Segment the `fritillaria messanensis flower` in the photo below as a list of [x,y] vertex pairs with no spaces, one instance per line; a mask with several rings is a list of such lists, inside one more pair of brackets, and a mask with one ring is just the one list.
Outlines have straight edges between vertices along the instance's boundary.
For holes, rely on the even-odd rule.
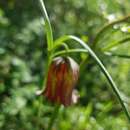
[[58,103],[59,104],[63,104],[64,106],[68,106],[72,104],[77,102],[78,97],[79,97],[76,90],[74,88],[77,82],[79,74],[79,67],[78,65],[72,58],[68,57],[56,57],[52,62],[49,68],[47,80],[46,87],[44,93],[45,96],[49,101]]

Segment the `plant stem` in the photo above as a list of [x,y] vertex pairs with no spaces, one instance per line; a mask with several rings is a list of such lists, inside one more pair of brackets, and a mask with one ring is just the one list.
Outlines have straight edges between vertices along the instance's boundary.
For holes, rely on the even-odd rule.
[[54,54],[53,57],[55,57],[59,55],[65,55],[69,53],[74,53],[79,52],[80,53],[84,53],[89,52],[85,49],[68,49],[70,50],[66,50],[60,51]]
[[[46,10],[45,5],[43,0],[39,0],[39,4],[40,3],[43,14],[44,21],[46,32],[47,42],[48,56],[47,66],[46,73],[44,80],[44,85],[46,85],[47,75],[49,66],[52,60],[53,48],[53,34],[52,29],[48,15]],[[52,126],[54,122],[54,120],[56,117],[58,113],[59,107],[56,107],[54,113],[51,118],[49,125],[48,130],[51,130]],[[41,110],[39,108],[39,114]],[[42,92],[44,90],[44,86],[43,88]],[[38,117],[40,117],[40,116],[38,113]]]
[[61,105],[56,105],[54,109],[53,114],[51,117],[48,127],[48,129],[46,130],[52,130],[53,125],[56,118],[57,118],[60,106]]
[[43,97],[40,97],[39,102],[39,106],[37,112],[38,110],[37,117],[38,119],[37,130],[40,130],[41,128],[41,121],[40,123],[41,117],[41,110],[43,101]]

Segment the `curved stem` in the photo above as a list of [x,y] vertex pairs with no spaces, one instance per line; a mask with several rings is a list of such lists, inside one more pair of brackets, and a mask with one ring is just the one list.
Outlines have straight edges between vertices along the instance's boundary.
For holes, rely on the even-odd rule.
[[44,22],[45,20],[45,25],[47,36],[48,52],[49,50],[50,52],[53,47],[53,36],[52,29],[48,15],[44,4],[43,0],[39,0],[43,14]]
[[79,53],[83,52],[84,53],[89,52],[85,49],[68,49],[70,50],[65,51],[67,50],[60,51],[54,54],[53,57],[55,57],[59,55],[64,55],[70,53],[75,53],[79,52]]
[[[77,37],[71,35],[67,35],[69,36],[65,36],[67,37],[64,39],[69,40],[71,39],[76,41],[77,42],[86,49],[91,56],[96,62],[100,68],[107,79],[108,80],[110,84],[112,89],[116,95],[125,113],[128,118],[129,122],[130,120],[130,114],[127,108],[125,103],[124,102],[118,89],[110,74],[108,72],[103,64],[100,60],[92,50],[87,44]],[[57,44],[59,44],[58,42]]]
[[130,14],[120,19],[107,24],[99,30],[99,31],[96,35],[93,42],[93,46],[96,46],[97,42],[98,42],[102,34],[109,28],[116,24],[121,23],[130,19]]
[[68,35],[65,35],[59,38],[55,41],[54,42],[53,50],[57,48],[63,44],[65,40],[66,42],[69,38],[68,39]]
[[65,43],[63,43],[62,46],[67,50],[69,50],[69,48],[67,44]]

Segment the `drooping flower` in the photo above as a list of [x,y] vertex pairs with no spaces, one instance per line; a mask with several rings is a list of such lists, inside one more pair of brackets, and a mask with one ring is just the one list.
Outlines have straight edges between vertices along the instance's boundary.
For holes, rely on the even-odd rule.
[[56,57],[52,62],[49,68],[47,80],[46,87],[44,93],[45,97],[52,102],[55,102],[59,104],[63,104],[64,106],[68,106],[76,102],[78,97],[77,93],[74,89],[75,86],[77,82],[79,74],[79,67],[78,65],[72,58],[68,57]]

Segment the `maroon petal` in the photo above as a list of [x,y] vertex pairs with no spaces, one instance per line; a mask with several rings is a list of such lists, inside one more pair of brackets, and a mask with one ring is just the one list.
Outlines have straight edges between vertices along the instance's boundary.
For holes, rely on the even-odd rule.
[[59,104],[63,104],[64,106],[68,106],[76,102],[76,95],[71,93],[73,93],[73,90],[77,82],[79,73],[79,67],[78,65],[72,58],[68,57],[56,57],[52,62],[49,68],[47,80],[46,87],[44,93],[45,97],[52,102],[55,102]]

